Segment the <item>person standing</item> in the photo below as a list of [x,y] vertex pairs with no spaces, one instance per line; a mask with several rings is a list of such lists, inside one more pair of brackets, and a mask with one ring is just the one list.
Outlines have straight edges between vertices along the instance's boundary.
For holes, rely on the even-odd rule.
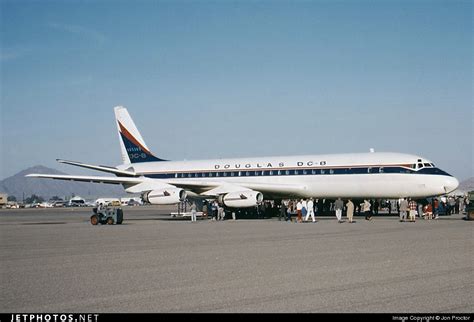
[[414,222],[416,221],[417,207],[417,202],[413,199],[410,198],[409,204],[408,205],[410,210],[409,211],[409,218],[410,222]]
[[[466,219],[468,216],[468,209],[470,202],[470,200],[468,194],[466,194],[464,198],[460,197],[464,200],[462,202],[462,213],[463,213],[466,212]],[[459,210],[459,212],[460,214],[461,212],[460,212],[461,210]]]
[[302,200],[301,200],[299,201],[298,201],[296,206],[297,216],[297,222],[300,223],[302,222],[302,210],[303,206],[302,204]]
[[285,218],[286,218],[286,207],[284,202],[282,199],[280,207],[279,216],[278,220],[281,221],[282,217]]
[[314,209],[314,205],[313,198],[310,198],[308,202],[307,203],[307,215],[306,213],[305,221],[308,221],[309,217],[311,216],[313,224],[315,222],[316,222],[315,218]]
[[342,200],[340,199],[342,198],[338,198],[335,202],[334,206],[336,215],[337,218],[339,223],[341,223],[343,222],[342,217],[342,213],[343,207],[344,205]]
[[307,211],[308,211],[307,208],[307,203],[306,199],[302,199],[301,201],[302,205],[302,217],[303,215],[306,219]]
[[419,218],[421,219],[423,216],[423,205],[420,201],[420,203],[418,203],[418,210],[417,210]]
[[349,200],[348,198],[348,202],[346,204],[347,212],[347,216],[349,223],[353,223],[354,205],[350,198]]
[[191,206],[191,221],[194,222],[197,220],[196,215],[196,204],[193,202]]
[[365,199],[363,203],[361,203],[362,212],[365,214],[365,218],[366,220],[370,220],[372,219],[371,212],[371,205],[369,201],[370,200]]
[[219,205],[218,208],[217,220],[219,221],[223,221],[225,216],[224,208],[223,207]]
[[292,222],[290,221],[292,221],[291,216],[293,212],[294,207],[294,203],[291,199],[288,203],[287,212],[287,216],[286,221]]
[[[465,203],[465,201],[463,197],[459,197],[458,202],[458,212],[459,214],[463,214],[464,213],[465,205],[465,204],[469,204],[467,203],[469,202]],[[466,202],[467,201],[470,199],[466,198]]]
[[208,207],[206,202],[204,201],[202,209],[203,215],[201,215],[205,218],[207,218],[208,214]]
[[404,222],[406,218],[407,212],[409,208],[408,201],[405,199],[407,198],[404,198],[400,200],[399,204],[400,222]]
[[439,215],[439,202],[437,198],[435,198],[433,202],[433,213],[434,219],[438,219]]
[[212,204],[211,209],[211,213],[212,217],[211,220],[217,220],[218,218],[217,219],[218,207],[218,202],[216,201],[215,200]]
[[375,199],[373,203],[374,207],[373,205],[374,214],[377,215],[378,215],[380,203],[378,199]]
[[318,199],[317,202],[317,212],[318,216],[322,216],[323,214],[324,207],[324,203],[323,199]]

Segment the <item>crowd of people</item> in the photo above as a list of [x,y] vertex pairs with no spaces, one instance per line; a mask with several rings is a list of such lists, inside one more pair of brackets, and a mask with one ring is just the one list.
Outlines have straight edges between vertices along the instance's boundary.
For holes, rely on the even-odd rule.
[[[316,217],[334,215],[339,223],[347,222],[354,223],[354,215],[363,216],[366,220],[370,220],[381,211],[388,215],[398,214],[401,222],[409,221],[414,223],[417,217],[427,219],[438,219],[440,214],[449,215],[459,213],[464,213],[466,205],[470,202],[468,198],[463,196],[443,197],[426,199],[402,198],[395,200],[367,199],[361,200],[336,198],[338,199],[290,199],[278,201],[268,200],[253,208],[238,209],[234,208],[227,208],[216,201],[204,202],[202,206],[203,217],[216,221],[221,221],[227,218],[253,218],[260,219],[278,216],[278,219],[297,223],[308,222],[317,222]],[[195,221],[196,204],[192,203],[191,210],[193,214],[191,221]]]
[[395,213],[399,214],[400,222],[410,221],[415,222],[417,217],[427,219],[438,219],[440,214],[448,215],[465,212],[465,207],[469,204],[469,200],[466,196],[446,197],[417,200],[413,198],[401,198],[398,200],[387,200],[371,199],[357,200],[336,198],[336,200],[322,199],[312,200],[314,198],[294,200],[283,200],[279,208],[279,220],[293,221],[293,216],[296,223],[300,223],[304,221],[309,221],[316,222],[315,215],[329,215],[334,214],[339,223],[346,222],[341,218],[345,215],[349,223],[353,223],[354,214],[360,215],[364,215],[366,220],[372,220],[372,215],[378,215],[382,208],[389,215]]

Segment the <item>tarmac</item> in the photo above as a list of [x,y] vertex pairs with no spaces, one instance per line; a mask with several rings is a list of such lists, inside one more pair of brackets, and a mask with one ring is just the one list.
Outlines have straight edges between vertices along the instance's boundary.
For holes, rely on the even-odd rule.
[[298,224],[280,221],[276,218],[255,220],[241,219],[218,222],[201,219],[194,223],[169,217],[170,209],[161,207],[124,207],[124,224],[92,226],[89,222],[91,208],[29,209],[0,210],[0,252],[1,278],[0,311],[4,313],[21,312],[168,312],[313,312],[348,313],[365,312],[407,313],[469,313],[474,311],[473,238],[473,222],[463,220],[461,215],[444,216],[437,220],[417,219],[416,223],[400,223],[397,216],[374,216],[370,222],[356,216],[356,224],[338,223],[335,217],[318,217],[318,222]]

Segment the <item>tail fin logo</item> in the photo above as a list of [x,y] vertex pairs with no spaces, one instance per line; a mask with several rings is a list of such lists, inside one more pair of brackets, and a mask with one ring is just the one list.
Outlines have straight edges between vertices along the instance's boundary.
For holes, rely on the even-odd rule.
[[145,162],[160,161],[166,161],[156,157],[146,148],[126,129],[121,122],[117,120],[119,126],[121,139],[124,144],[127,153],[131,163]]

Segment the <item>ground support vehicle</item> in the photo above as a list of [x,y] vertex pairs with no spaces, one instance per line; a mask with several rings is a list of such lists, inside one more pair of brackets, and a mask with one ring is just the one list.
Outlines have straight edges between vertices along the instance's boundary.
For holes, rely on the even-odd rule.
[[105,224],[110,224],[108,225],[117,224],[122,224],[123,220],[123,211],[121,208],[115,207],[108,207],[100,209],[99,210],[97,207],[93,208],[94,214],[90,217],[90,221],[92,225]]

